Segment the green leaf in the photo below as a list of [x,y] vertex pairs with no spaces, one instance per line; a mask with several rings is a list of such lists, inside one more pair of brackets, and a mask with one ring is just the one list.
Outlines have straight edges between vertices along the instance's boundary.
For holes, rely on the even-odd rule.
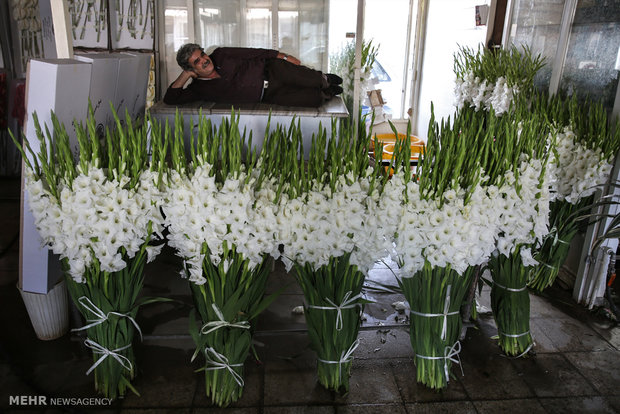
[[252,320],[259,316],[259,314],[263,312],[275,299],[281,295],[283,291],[290,287],[290,283],[289,285],[283,286],[275,292],[268,296],[263,298],[258,305],[254,306],[253,312],[247,319]]

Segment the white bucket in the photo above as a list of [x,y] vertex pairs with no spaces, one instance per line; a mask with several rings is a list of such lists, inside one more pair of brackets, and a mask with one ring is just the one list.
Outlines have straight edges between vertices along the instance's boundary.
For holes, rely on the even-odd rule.
[[58,338],[64,335],[69,330],[69,318],[68,295],[64,279],[62,279],[46,294],[42,294],[23,291],[18,287],[25,305],[33,327],[37,337],[41,340],[50,340]]

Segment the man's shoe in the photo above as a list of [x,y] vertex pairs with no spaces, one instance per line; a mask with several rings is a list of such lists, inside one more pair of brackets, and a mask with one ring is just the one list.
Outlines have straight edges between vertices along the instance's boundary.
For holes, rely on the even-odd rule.
[[331,85],[327,88],[323,89],[323,92],[330,96],[333,96],[341,94],[343,92],[343,88],[339,86],[335,85]]
[[328,80],[329,85],[340,85],[343,83],[343,79],[337,75],[333,74],[326,74],[327,82]]

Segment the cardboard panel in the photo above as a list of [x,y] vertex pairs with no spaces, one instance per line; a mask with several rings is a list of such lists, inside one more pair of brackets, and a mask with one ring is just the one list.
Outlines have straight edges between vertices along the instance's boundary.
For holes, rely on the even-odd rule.
[[147,53],[124,53],[118,54],[119,58],[118,80],[115,99],[115,106],[122,120],[124,119],[125,107],[133,120],[140,119],[144,117],[146,105],[146,97],[150,65],[151,55]]
[[119,65],[119,54],[103,53],[89,53],[87,54],[76,54],[74,59],[88,63],[92,66],[91,71],[90,90],[89,97],[93,110],[98,132],[103,136],[105,132],[105,127],[111,127],[115,124],[110,103],[114,105],[117,85]]
[[[35,152],[39,151],[40,147],[35,131],[32,113],[36,111],[42,128],[46,123],[51,131],[51,110],[55,113],[59,120],[64,124],[71,139],[71,147],[77,151],[77,142],[72,121],[85,119],[87,112],[87,104],[90,87],[91,65],[71,59],[47,59],[45,60],[30,60],[26,84],[26,111],[25,134]],[[22,205],[20,241],[20,286],[25,292],[46,293],[57,280],[59,266],[57,258],[53,258],[46,247],[42,247],[42,242],[34,224],[34,219],[28,207],[28,195],[22,182],[23,197]]]

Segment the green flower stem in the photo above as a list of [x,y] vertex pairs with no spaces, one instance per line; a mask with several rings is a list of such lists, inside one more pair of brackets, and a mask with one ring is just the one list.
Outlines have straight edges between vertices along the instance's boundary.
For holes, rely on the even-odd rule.
[[350,298],[360,295],[364,281],[364,275],[354,266],[349,263],[350,253],[342,256],[330,258],[329,263],[317,269],[313,269],[312,265],[308,264],[303,265],[295,264],[295,270],[294,274],[304,293],[306,303],[305,310],[305,316],[312,349],[317,353],[317,370],[319,383],[328,389],[343,393],[347,393],[349,389],[349,379],[351,372],[352,358],[343,358],[356,342],[361,322],[361,317],[365,300],[359,299],[350,307],[341,310],[342,321],[340,326],[337,317],[337,312],[333,305],[342,305],[348,293]]
[[[222,328],[208,335],[207,344],[203,350],[206,359],[205,366],[198,371],[204,371],[205,377],[205,394],[209,398],[218,406],[225,407],[238,400],[243,395],[244,382],[237,379],[237,376],[242,379],[244,375],[244,369],[243,365],[250,351],[252,338],[251,334],[248,330],[244,330],[229,328]],[[218,360],[209,355],[205,349],[210,347],[215,349],[217,353],[224,357],[229,368],[217,364]],[[238,376],[233,375],[229,370],[233,370]]]
[[[231,324],[243,322],[251,323],[278,295],[264,296],[271,262],[268,257],[253,270],[249,270],[249,261],[244,259],[234,248],[225,248],[220,265],[216,266],[207,257],[203,263],[203,271],[207,282],[201,285],[190,283],[195,307],[200,323],[192,316],[190,322],[190,332],[197,346],[195,355],[204,354],[209,347],[227,359],[230,367],[243,379],[243,366],[238,366],[246,360],[251,347],[253,328],[243,329],[236,326],[227,326],[204,333],[202,328],[207,322],[222,321],[215,308],[219,310],[225,321]],[[226,406],[240,398],[243,391],[243,385],[225,368],[215,368],[210,361],[214,358],[207,356],[204,367],[206,394],[217,406]],[[226,271],[221,263],[226,261],[230,264]]]
[[492,256],[489,262],[489,268],[491,272],[493,283],[491,291],[491,305],[498,331],[500,348],[508,355],[517,356],[527,352],[533,344],[530,328],[530,300],[526,285],[532,268],[523,265],[520,255],[520,249],[516,248],[509,258],[503,255]]
[[[132,259],[125,258],[129,264],[125,269],[111,274],[101,271],[96,264],[87,270],[84,283],[77,283],[67,274],[66,279],[68,290],[74,303],[86,320],[93,319],[93,313],[85,307],[79,298],[86,297],[104,314],[112,312],[129,316],[135,320],[140,304],[137,299],[144,282],[143,268],[146,262],[146,254],[144,249]],[[91,327],[86,330],[87,338],[104,348],[111,351],[131,345],[117,353],[127,359],[131,365],[129,370],[111,356],[105,357],[94,370],[95,384],[95,390],[106,397],[114,399],[123,397],[129,389],[139,396],[138,392],[131,384],[131,380],[135,377],[137,370],[132,344],[135,333],[135,326],[129,318],[110,314],[105,322]],[[93,352],[93,364],[102,358],[101,353]],[[66,259],[63,267],[68,270]]]
[[572,204],[565,201],[558,200],[550,204],[550,225],[551,231],[537,250],[535,258],[541,264],[533,270],[528,286],[540,292],[553,284],[558,274],[561,267],[566,260],[570,247],[570,243],[578,232],[581,224],[576,213],[583,211],[585,207],[592,203],[593,196],[586,198],[575,204]]
[[[452,355],[461,348],[456,345],[461,332],[462,322],[459,311],[468,291],[476,268],[469,268],[461,275],[449,267],[445,268],[433,268],[427,260],[422,270],[410,277],[403,277],[398,281],[411,310],[410,319],[410,340],[415,353],[416,375],[417,381],[433,389],[440,389],[447,386],[446,367],[449,373],[453,362],[457,355]],[[445,313],[448,294],[448,289],[450,293],[449,300],[449,306]],[[446,323],[445,337],[442,335]],[[429,316],[444,314],[447,316]]]

